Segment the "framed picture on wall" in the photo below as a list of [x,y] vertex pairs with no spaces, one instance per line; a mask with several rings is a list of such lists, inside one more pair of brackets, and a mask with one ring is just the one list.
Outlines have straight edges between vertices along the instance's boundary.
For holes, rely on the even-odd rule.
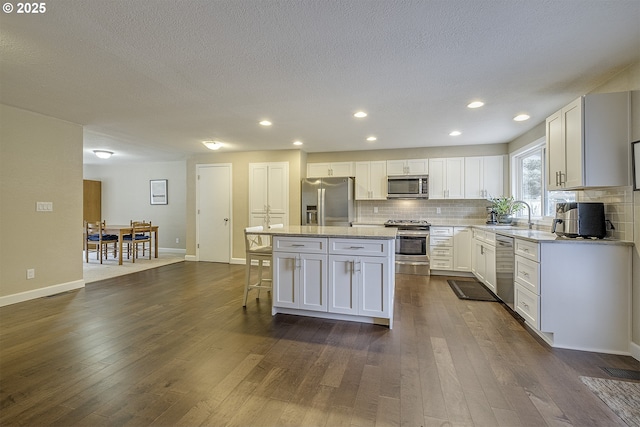
[[168,180],[164,179],[158,180],[150,180],[150,205],[168,205],[167,184]]
[[632,142],[632,163],[633,183],[633,187],[634,191],[640,190],[640,140]]

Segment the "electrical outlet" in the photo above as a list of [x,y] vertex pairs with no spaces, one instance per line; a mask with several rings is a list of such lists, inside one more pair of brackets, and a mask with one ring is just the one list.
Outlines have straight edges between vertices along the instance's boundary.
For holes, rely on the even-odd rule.
[[436,208],[436,213],[439,214],[441,214],[441,208],[439,207]]
[[179,243],[179,238],[176,238],[176,243]]
[[378,213],[378,207],[374,207],[373,209],[374,213]]
[[27,269],[26,272],[26,278],[29,279],[34,279],[35,277],[35,269]]

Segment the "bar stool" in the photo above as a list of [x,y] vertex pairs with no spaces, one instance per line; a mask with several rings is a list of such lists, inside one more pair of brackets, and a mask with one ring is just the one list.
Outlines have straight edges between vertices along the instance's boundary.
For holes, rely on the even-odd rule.
[[[258,289],[258,294],[257,298],[259,300],[260,290],[264,289],[270,291],[272,288],[272,281],[271,277],[267,278],[263,277],[263,263],[268,260],[271,266],[272,250],[270,236],[256,233],[263,231],[263,226],[249,227],[244,230],[245,237],[246,257],[246,279],[243,303],[243,307],[246,307],[249,289]],[[251,283],[251,267],[253,259],[258,262],[258,275],[257,282]]]

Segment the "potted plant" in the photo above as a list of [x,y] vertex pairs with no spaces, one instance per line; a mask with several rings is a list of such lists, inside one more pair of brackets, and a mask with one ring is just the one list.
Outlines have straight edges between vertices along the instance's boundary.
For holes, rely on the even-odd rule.
[[523,208],[523,204],[510,196],[502,196],[495,198],[490,198],[489,201],[492,202],[492,206],[491,206],[497,217],[498,223],[505,224],[510,224],[513,219],[513,214]]

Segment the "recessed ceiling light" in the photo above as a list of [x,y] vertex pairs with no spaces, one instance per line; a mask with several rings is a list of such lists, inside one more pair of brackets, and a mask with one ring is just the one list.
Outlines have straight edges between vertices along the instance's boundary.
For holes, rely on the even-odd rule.
[[457,136],[461,135],[461,132],[456,130],[453,131],[448,134],[451,136]]
[[110,158],[113,154],[113,152],[104,150],[93,150],[94,154],[99,158],[102,159],[106,159]]
[[353,114],[353,116],[357,118],[362,118],[367,117],[367,113],[363,111],[359,111]]
[[299,141],[294,141],[293,144],[294,145],[298,146],[303,145],[303,142]]
[[272,122],[268,120],[263,120],[259,122],[260,125],[265,126],[271,126],[272,124]]
[[473,109],[481,107],[484,105],[484,102],[480,101],[473,101],[467,105],[467,107]]
[[529,115],[525,114],[519,114],[512,119],[515,121],[525,121],[529,119],[530,117]]
[[369,136],[371,137],[367,137],[366,140],[370,142],[376,141],[378,139],[374,136]]
[[208,149],[213,150],[217,150],[221,148],[223,144],[219,141],[203,141],[203,143]]

